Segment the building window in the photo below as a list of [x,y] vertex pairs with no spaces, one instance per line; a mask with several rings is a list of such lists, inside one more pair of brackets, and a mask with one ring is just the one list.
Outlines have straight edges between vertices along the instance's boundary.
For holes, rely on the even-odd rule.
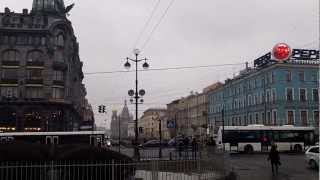
[[294,125],[294,111],[290,110],[291,111],[287,111],[287,124],[290,125]]
[[[10,37],[6,36],[3,36],[1,40],[3,41],[1,42],[0,43],[4,44],[8,44],[8,38]],[[0,36],[0,38],[1,38],[1,37]]]
[[61,34],[59,34],[56,38],[56,46],[60,46],[63,47],[65,43],[64,40],[64,36]]
[[41,37],[41,45],[46,45],[46,38],[45,37]]
[[259,114],[257,113],[255,113],[255,124],[259,124]]
[[27,87],[26,90],[26,94],[27,98],[37,99],[42,98],[43,98],[43,88],[41,87]]
[[275,77],[274,72],[271,72],[271,83],[275,83]]
[[291,71],[286,71],[286,81],[289,82],[292,80],[292,75]]
[[299,78],[299,80],[303,82],[305,81],[305,75],[304,71],[300,71],[298,72]]
[[307,111],[303,110],[305,111],[300,111],[300,114],[301,122],[303,126],[307,126],[308,124]]
[[32,51],[28,53],[27,57],[27,61],[30,62],[42,62],[43,60],[43,53],[40,51]]
[[3,61],[20,61],[20,53],[18,51],[14,50],[8,50],[4,52],[2,56]]
[[18,69],[2,69],[1,78],[3,79],[7,79],[14,80],[18,79]]
[[307,100],[306,97],[306,89],[299,89],[299,91],[300,101],[304,101],[303,102]]
[[55,99],[63,99],[64,97],[64,88],[52,88],[52,98]]
[[319,94],[318,89],[313,89],[312,92],[313,96],[312,94],[313,98],[313,101],[318,102],[319,100]]
[[265,116],[265,113],[263,111],[261,114],[263,124],[266,124],[265,118],[266,120]]
[[60,81],[64,81],[64,72],[62,71],[54,71],[53,74],[53,80]]
[[266,102],[270,102],[271,100],[270,94],[270,90],[267,90],[266,93]]
[[37,80],[42,79],[42,69],[28,69],[27,72],[27,78],[30,80]]
[[270,125],[272,124],[271,119],[271,112],[267,112],[267,124]]
[[272,89],[272,95],[271,93],[272,98],[272,102],[275,103],[276,101],[276,93],[275,89]]
[[293,88],[286,88],[286,100],[289,101],[293,101],[294,100],[293,97]]
[[273,125],[277,125],[277,111],[275,109],[273,112]]
[[313,126],[318,127],[319,127],[319,111],[314,111],[313,113],[313,117],[315,125]]
[[249,124],[253,124],[252,114],[250,114],[249,117]]
[[27,36],[23,36],[22,34],[22,36],[18,36],[17,40],[17,44],[20,45],[28,44],[27,43],[27,38],[28,40]]
[[2,97],[11,98],[15,98],[13,97],[17,98],[18,96],[18,87],[0,87],[0,92]]

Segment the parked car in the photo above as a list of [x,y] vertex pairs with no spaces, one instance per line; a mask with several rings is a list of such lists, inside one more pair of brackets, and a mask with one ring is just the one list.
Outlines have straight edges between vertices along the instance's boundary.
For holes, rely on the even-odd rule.
[[311,168],[315,168],[319,167],[319,145],[315,146],[311,146],[310,148],[308,148],[306,152],[305,151],[306,160],[308,164]]
[[[160,145],[160,141],[158,140],[150,140],[145,143],[139,145],[139,147],[143,148],[150,147],[159,147]],[[162,146],[167,146],[167,145],[166,141],[162,141]]]

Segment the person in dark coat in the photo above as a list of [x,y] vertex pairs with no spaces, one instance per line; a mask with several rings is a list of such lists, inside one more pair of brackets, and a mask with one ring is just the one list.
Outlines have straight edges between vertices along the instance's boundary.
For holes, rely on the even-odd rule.
[[185,137],[183,141],[185,150],[185,157],[188,157],[188,153],[189,141],[188,137]]
[[178,149],[179,153],[179,157],[183,156],[182,155],[181,152],[182,154],[183,146],[183,141],[181,140],[176,140],[177,142]]
[[192,147],[192,155],[195,160],[197,158],[198,144],[196,138],[193,138],[191,143]]
[[281,165],[280,160],[279,151],[278,153],[277,146],[274,144],[273,144],[270,151],[268,158],[268,160],[270,160],[272,168],[272,172],[274,176],[275,173],[278,173],[278,165]]

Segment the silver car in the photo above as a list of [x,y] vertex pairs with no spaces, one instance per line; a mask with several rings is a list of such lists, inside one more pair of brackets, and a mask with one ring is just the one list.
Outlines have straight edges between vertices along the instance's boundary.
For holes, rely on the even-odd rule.
[[309,164],[311,168],[315,168],[319,167],[319,145],[317,146],[312,146],[305,152],[306,158],[307,163]]

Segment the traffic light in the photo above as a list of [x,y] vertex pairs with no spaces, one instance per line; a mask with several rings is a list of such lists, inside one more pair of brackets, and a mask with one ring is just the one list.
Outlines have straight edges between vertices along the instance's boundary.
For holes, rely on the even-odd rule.
[[98,112],[101,113],[105,113],[106,111],[106,106],[104,105],[100,105],[99,108]]

